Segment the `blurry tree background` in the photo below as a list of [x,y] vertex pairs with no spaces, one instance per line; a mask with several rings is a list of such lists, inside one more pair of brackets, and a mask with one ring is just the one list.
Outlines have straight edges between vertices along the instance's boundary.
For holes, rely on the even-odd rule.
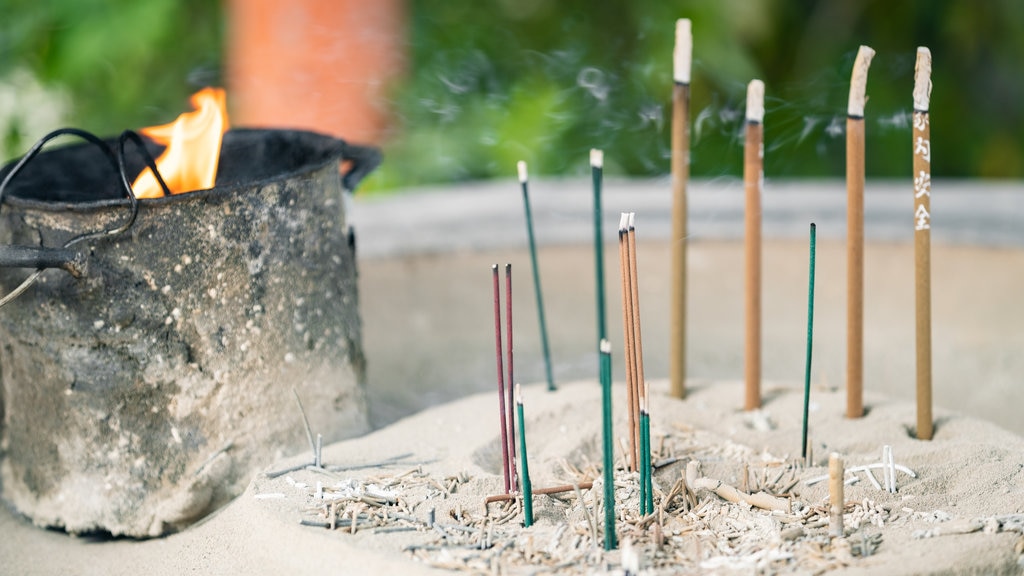
[[[741,138],[746,83],[754,77],[766,81],[766,177],[843,177],[845,159],[845,115],[852,62],[858,46],[865,43],[877,51],[868,79],[867,130],[867,172],[870,177],[905,177],[911,168],[910,127],[915,47],[928,45],[933,55],[932,126],[935,176],[1024,178],[1024,2],[1013,0],[904,2],[805,0],[604,0],[408,0],[408,75],[391,90],[394,123],[384,145],[386,164],[366,185],[371,190],[513,175],[516,160],[528,160],[533,175],[584,174],[589,148],[603,148],[609,173],[654,177],[668,173],[674,19],[687,16],[693,21],[694,57],[692,88],[692,173],[706,178],[742,174]],[[5,158],[17,155],[46,130],[69,124],[102,133],[169,121],[187,106],[187,96],[198,87],[219,82],[224,28],[220,3],[207,0],[0,0],[0,144]]]

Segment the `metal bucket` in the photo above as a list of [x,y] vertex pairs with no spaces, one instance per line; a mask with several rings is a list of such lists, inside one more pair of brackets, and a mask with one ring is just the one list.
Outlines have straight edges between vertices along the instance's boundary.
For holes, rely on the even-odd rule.
[[[314,429],[330,441],[367,431],[354,243],[345,219],[340,161],[355,162],[344,178],[351,187],[380,160],[376,152],[308,131],[234,130],[225,134],[216,188],[139,202],[137,220],[124,234],[91,239],[66,256],[87,266],[79,279],[60,270],[46,270],[24,294],[0,310],[0,366],[3,430],[1,477],[4,498],[39,525],[60,527],[70,532],[99,531],[138,537],[158,535],[184,527],[243,490],[253,471],[276,457],[307,445],[292,389],[297,390]],[[108,229],[124,219],[128,209],[111,168],[88,146],[71,146],[38,155],[8,187],[0,215],[0,243],[20,248],[57,247],[81,232]],[[0,291],[11,292],[32,270],[0,268]],[[141,156],[128,158],[133,175],[142,170]],[[23,267],[21,260],[0,263]]]

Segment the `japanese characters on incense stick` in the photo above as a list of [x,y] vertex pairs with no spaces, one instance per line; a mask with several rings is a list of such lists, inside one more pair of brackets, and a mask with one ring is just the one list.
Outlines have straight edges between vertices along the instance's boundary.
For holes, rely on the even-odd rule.
[[689,19],[679,19],[676,23],[676,33],[673,62],[674,70],[673,105],[671,140],[671,167],[673,191],[672,223],[670,313],[670,396],[678,398],[685,397],[686,358],[687,212],[687,191],[690,164],[689,133],[690,83],[692,54],[692,40],[691,23]]
[[528,190],[528,175],[526,162],[520,160],[517,164],[518,175],[521,186],[531,259],[538,316],[538,322],[541,334],[541,340],[548,390],[552,391],[556,390],[553,375],[546,325],[545,314],[539,271],[539,267],[533,229],[532,213],[530,205]]
[[853,68],[848,103],[847,134],[847,264],[848,268],[847,323],[847,418],[858,418],[863,416],[863,264],[864,210],[863,203],[865,168],[864,140],[865,136],[864,113],[868,68],[875,52],[870,47],[860,46]]
[[747,90],[746,125],[744,159],[744,183],[746,200],[745,217],[746,304],[745,398],[744,409],[748,411],[760,408],[761,348],[761,200],[763,181],[763,145],[764,83],[759,80],[751,80]]
[[916,364],[917,438],[930,441],[933,433],[932,409],[930,269],[930,212],[931,170],[930,129],[929,108],[931,85],[931,55],[928,48],[919,47],[917,53],[913,94],[914,107],[913,118],[913,165],[915,242]]

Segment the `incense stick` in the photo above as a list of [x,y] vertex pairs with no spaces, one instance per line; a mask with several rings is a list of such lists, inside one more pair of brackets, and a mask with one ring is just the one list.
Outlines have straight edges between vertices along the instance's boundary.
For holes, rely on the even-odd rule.
[[532,496],[532,486],[529,474],[526,437],[524,419],[524,410],[520,388],[518,382],[514,387],[514,397],[519,428],[520,449],[522,473],[523,500],[524,504],[524,523],[526,527],[530,527],[533,523]]
[[640,434],[639,463],[638,467],[639,473],[639,508],[641,516],[645,516],[648,512],[647,507],[647,490],[648,486],[647,477],[648,472],[647,463],[647,457],[649,451],[644,432],[646,413],[645,399],[641,397],[640,401],[639,428]]
[[637,420],[638,408],[634,346],[634,334],[631,309],[632,303],[631,291],[632,287],[628,243],[628,213],[622,213],[620,218],[619,231],[620,264],[622,288],[622,299],[624,346],[624,358],[626,366],[626,400],[629,435],[629,456],[626,468],[631,471],[638,470],[639,436],[636,432],[638,424]]
[[915,69],[913,128],[913,163],[915,206],[915,275],[916,365],[917,439],[930,440],[933,434],[932,405],[931,314],[930,229],[931,154],[929,106],[931,86],[931,55],[928,48],[919,47]]
[[512,309],[512,287],[511,264],[507,263],[505,268],[506,292],[506,331],[507,365],[508,377],[507,381],[508,407],[508,442],[510,485],[512,491],[518,491],[518,474],[516,464],[515,435],[515,426],[513,394],[514,385],[513,358],[513,332]]
[[495,327],[497,379],[498,389],[503,477],[505,493],[509,493],[511,489],[511,480],[509,472],[508,435],[508,429],[506,419],[506,414],[504,372],[502,357],[502,346],[500,296],[498,265],[494,264],[492,268],[493,279],[494,317]]
[[598,338],[599,342],[607,337],[605,306],[604,273],[601,196],[603,172],[603,152],[593,148],[590,153],[590,160],[592,171],[593,191],[595,271],[595,278]]
[[673,189],[671,271],[670,370],[670,395],[677,398],[684,398],[686,391],[686,304],[687,270],[687,190],[690,166],[689,149],[690,78],[692,54],[692,37],[690,19],[679,19],[676,23],[676,34],[674,56],[673,110],[671,140],[671,166]]
[[643,357],[638,280],[638,272],[636,242],[635,213],[628,213],[627,243],[630,277],[630,288],[631,304],[630,308],[633,331],[633,347],[635,382],[635,393],[638,398],[646,398],[646,385],[644,376]]
[[829,489],[830,505],[829,509],[830,517],[830,528],[829,532],[830,536],[840,538],[844,535],[843,517],[845,504],[844,503],[844,464],[838,454],[833,452],[829,458]]
[[517,165],[518,174],[521,185],[531,258],[535,292],[538,314],[538,322],[541,334],[541,340],[548,391],[555,391],[556,387],[553,376],[553,370],[550,355],[539,269],[536,247],[533,228],[532,213],[530,205],[528,190],[528,175],[526,162],[520,161]]
[[292,392],[299,409],[303,422],[312,453],[313,451],[314,463],[317,459],[317,450],[315,442],[314,442],[312,430],[297,391],[293,385]]
[[760,391],[761,367],[761,198],[763,178],[763,143],[764,83],[759,80],[751,80],[747,90],[746,131],[744,158],[744,180],[746,201],[745,218],[746,300],[745,396],[744,410],[756,410],[761,404]]
[[867,75],[871,60],[875,53],[870,47],[860,46],[852,72],[848,104],[846,166],[848,204],[847,209],[847,275],[848,285],[847,320],[848,324],[847,339],[847,418],[858,418],[864,415],[863,400],[863,272],[864,210],[863,203],[865,168],[864,140],[865,136],[864,115]]
[[615,524],[614,448],[613,444],[611,378],[611,343],[606,339],[602,339],[600,343],[600,377],[602,389],[603,456],[604,476],[605,535],[604,542],[605,550],[611,550],[617,547]]
[[804,392],[801,456],[803,460],[807,460],[807,443],[809,408],[810,382],[812,354],[813,330],[814,296],[815,262],[816,227],[815,223],[810,223],[810,230],[809,284],[808,291],[808,312]]

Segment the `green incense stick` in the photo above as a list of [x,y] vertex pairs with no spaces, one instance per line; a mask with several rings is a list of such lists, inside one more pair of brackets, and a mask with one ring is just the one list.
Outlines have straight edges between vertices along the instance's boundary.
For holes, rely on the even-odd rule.
[[605,311],[605,299],[603,265],[603,249],[601,195],[603,168],[603,152],[593,148],[590,153],[590,160],[592,169],[593,185],[594,226],[595,263],[597,314],[598,337],[599,341],[606,339],[607,335]]
[[647,412],[641,407],[640,418],[640,451],[638,464],[640,480],[640,513],[643,517],[648,514],[647,504],[648,502],[648,470],[647,463],[649,451],[645,429],[647,421]]
[[520,161],[517,165],[519,178],[521,185],[532,265],[534,283],[538,314],[538,318],[541,335],[542,352],[544,359],[548,390],[555,391],[556,387],[554,381],[547,334],[544,308],[533,227],[532,216],[528,192],[528,175],[526,162]]
[[807,444],[809,403],[813,333],[814,288],[815,262],[816,224],[810,223],[810,250],[809,273],[808,308],[806,353],[802,435],[802,457],[805,461],[807,457]]
[[644,432],[646,449],[645,454],[646,463],[645,464],[647,484],[646,494],[647,496],[647,513],[650,514],[654,512],[653,487],[653,466],[651,456],[650,416],[649,411],[644,413]]
[[605,529],[604,547],[606,551],[617,548],[617,543],[615,527],[614,454],[612,422],[612,396],[611,343],[606,339],[602,339],[600,343],[600,376],[602,392],[604,479]]
[[528,463],[526,438],[524,420],[524,411],[521,393],[518,382],[515,386],[515,401],[519,431],[521,466],[521,481],[524,503],[524,523],[526,527],[530,527],[533,522],[532,499],[532,485],[529,474]]

